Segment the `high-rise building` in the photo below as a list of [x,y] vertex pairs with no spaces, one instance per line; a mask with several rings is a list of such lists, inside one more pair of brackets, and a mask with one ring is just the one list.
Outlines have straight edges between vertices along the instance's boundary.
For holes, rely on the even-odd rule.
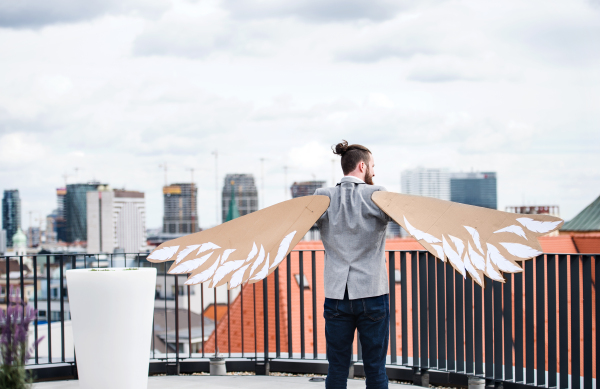
[[401,173],[401,192],[407,194],[431,197],[444,200],[450,200],[450,181],[448,169],[428,169],[420,167],[415,169],[406,170]]
[[325,181],[320,181],[312,180],[314,181],[296,182],[291,186],[291,190],[292,198],[294,198],[306,196],[313,195],[316,189],[321,188],[325,186]]
[[451,193],[450,200],[455,202],[494,209],[497,209],[497,184],[495,172],[476,172],[464,173],[450,173],[450,189]]
[[87,192],[87,249],[89,253],[106,252],[112,252],[116,249],[120,249],[127,253],[136,253],[142,251],[146,245],[145,212],[145,202],[144,193],[135,191],[113,190],[102,188],[102,190]]
[[13,247],[13,237],[20,227],[21,225],[21,202],[18,189],[12,190],[5,190],[2,202],[2,229],[6,230],[7,240],[7,247]]
[[96,182],[89,182],[91,183],[73,184],[67,185],[66,192],[64,196],[65,234],[64,241],[70,243],[77,241],[87,241],[87,192],[96,190],[100,187],[107,186]]
[[193,183],[178,183],[163,187],[164,206],[163,227],[163,233],[178,234],[182,235],[197,232],[199,231],[199,222],[197,214],[197,186]]
[[57,216],[60,217],[64,218],[65,216],[65,197],[67,192],[67,188],[58,188],[56,189],[57,199]]
[[37,247],[40,245],[42,236],[40,227],[38,227],[30,226],[27,230],[26,237],[27,235],[27,246],[30,247]]
[[228,214],[232,191],[234,190],[240,217],[258,210],[258,194],[253,175],[249,174],[227,174],[224,180],[224,185],[222,191],[222,221],[225,222]]

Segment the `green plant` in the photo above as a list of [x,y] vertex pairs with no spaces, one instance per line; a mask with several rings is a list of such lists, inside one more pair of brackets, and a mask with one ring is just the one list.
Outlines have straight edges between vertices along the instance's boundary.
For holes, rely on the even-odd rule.
[[90,271],[110,271],[112,270],[106,269],[90,269]]

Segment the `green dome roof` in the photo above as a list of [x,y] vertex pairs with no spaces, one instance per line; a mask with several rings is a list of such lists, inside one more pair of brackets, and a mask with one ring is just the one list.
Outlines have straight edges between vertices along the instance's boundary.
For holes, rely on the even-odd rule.
[[27,243],[27,238],[23,231],[19,228],[13,237],[13,247],[17,248],[18,247],[26,247]]

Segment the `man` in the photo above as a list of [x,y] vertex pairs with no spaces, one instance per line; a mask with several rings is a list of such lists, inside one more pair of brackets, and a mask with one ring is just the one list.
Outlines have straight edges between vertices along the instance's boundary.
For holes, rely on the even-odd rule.
[[351,359],[353,338],[356,328],[360,337],[367,388],[388,388],[388,381],[385,366],[389,334],[389,291],[384,253],[387,224],[391,219],[373,203],[370,195],[385,188],[373,185],[374,169],[374,158],[366,147],[359,145],[350,145],[344,141],[335,146],[334,153],[340,155],[344,177],[335,187],[317,189],[314,195],[327,195],[330,199],[329,208],[317,222],[325,249],[325,267],[324,274],[325,292],[324,315],[326,324],[325,329],[329,366],[326,384],[327,389],[346,388],[347,380]]

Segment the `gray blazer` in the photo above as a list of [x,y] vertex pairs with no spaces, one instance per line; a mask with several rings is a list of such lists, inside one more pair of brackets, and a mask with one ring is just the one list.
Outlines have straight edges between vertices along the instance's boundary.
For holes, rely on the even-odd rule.
[[385,263],[385,240],[387,224],[391,219],[372,201],[371,196],[374,191],[386,191],[382,186],[368,185],[356,177],[346,176],[334,187],[317,189],[314,195],[327,195],[330,199],[330,206],[317,222],[325,249],[325,266],[324,273],[325,297],[335,299],[343,299],[347,285],[349,299],[356,299],[377,296],[389,293],[388,280]]

